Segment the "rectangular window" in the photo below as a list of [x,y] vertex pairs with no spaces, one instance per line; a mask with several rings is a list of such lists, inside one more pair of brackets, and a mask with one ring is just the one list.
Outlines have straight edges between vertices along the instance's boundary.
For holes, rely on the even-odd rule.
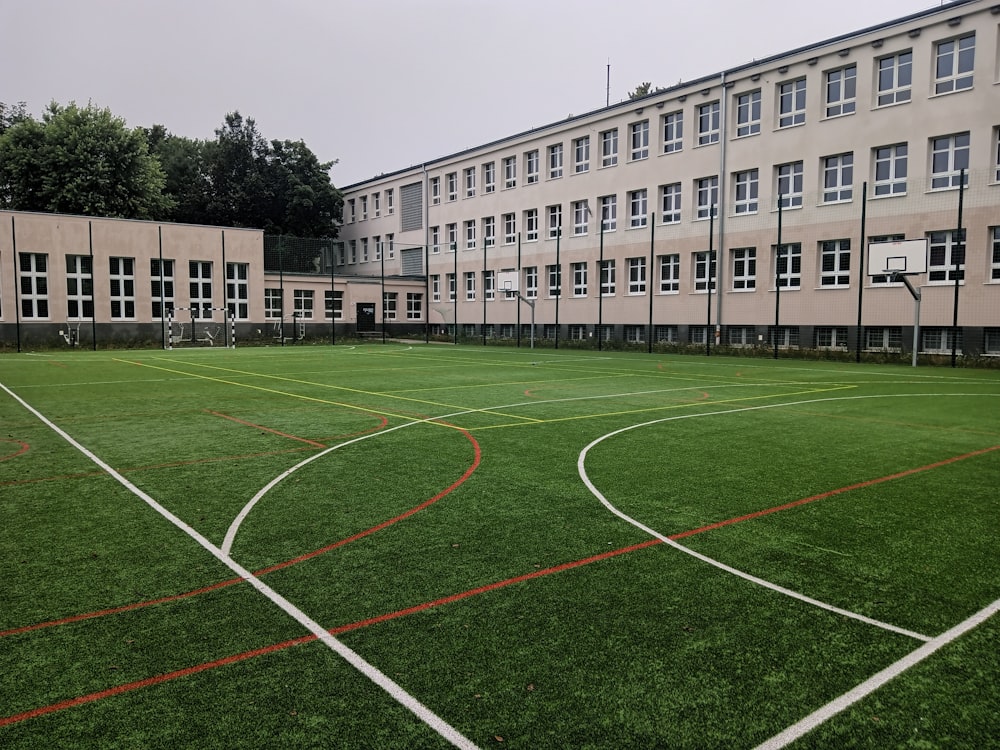
[[361,220],[363,221],[368,219],[368,200],[367,196],[361,196],[360,200]]
[[705,145],[718,143],[720,136],[720,102],[716,101],[698,106],[698,145]]
[[397,318],[398,293],[394,292],[385,292],[383,296],[383,320],[390,321],[395,321]]
[[547,150],[548,159],[549,179],[555,179],[563,176],[563,143],[550,145]]
[[590,149],[590,139],[588,135],[574,140],[574,173],[583,173],[589,171]]
[[529,299],[535,299],[538,297],[539,279],[537,266],[528,266],[524,268],[525,286],[525,297]]
[[553,298],[561,296],[561,269],[560,265],[551,264],[546,266],[546,271],[548,283],[548,296]]
[[696,207],[698,219],[705,219],[710,217],[714,212],[718,203],[718,175],[697,180],[696,185],[697,206]]
[[677,111],[666,114],[662,118],[663,145],[662,150],[664,154],[677,152],[682,150],[683,144],[683,111]]
[[278,288],[264,288],[264,302],[265,318],[269,320],[280,320],[283,316],[283,308],[282,289]]
[[602,296],[614,296],[616,291],[616,268],[614,259],[599,261],[600,275],[600,292]]
[[826,72],[825,79],[826,83],[825,94],[825,117],[835,117],[855,113],[856,107],[857,64],[851,65]]
[[751,91],[735,96],[736,110],[736,137],[744,137],[759,134],[761,125],[761,90]]
[[196,318],[201,317],[212,318],[211,309],[213,305],[212,298],[213,294],[212,283],[212,263],[207,261],[189,261],[189,288],[190,306],[192,310],[192,317]]
[[886,106],[910,101],[911,97],[912,73],[912,49],[895,54],[880,58],[877,62],[877,106]]
[[343,291],[337,291],[325,290],[324,295],[324,311],[325,319],[330,320],[343,320]]
[[962,183],[961,170],[965,169],[965,184],[968,184],[968,176],[970,145],[970,132],[965,132],[931,139],[931,189],[937,189],[957,187]]
[[394,233],[387,233],[385,236],[385,243],[387,254],[387,259],[394,259],[395,254]]
[[587,234],[589,223],[588,219],[590,212],[587,200],[575,201],[572,205],[573,211],[574,231],[574,235],[578,236]]
[[430,181],[431,190],[432,204],[437,205],[441,203],[441,182],[440,177],[432,177]]
[[847,327],[817,327],[814,332],[815,342],[815,348],[820,349],[847,349]]
[[447,200],[450,202],[457,200],[458,188],[458,177],[456,172],[446,174],[447,196]]
[[659,256],[659,289],[660,293],[677,293],[679,290],[680,271],[679,254],[667,254]]
[[938,42],[935,46],[935,94],[943,94],[970,88],[973,84],[973,76],[975,52],[975,34],[971,33],[955,39]]
[[630,160],[634,161],[648,158],[649,154],[649,124],[647,119],[643,121],[630,124]]
[[964,279],[965,253],[965,231],[963,228],[960,235],[953,230],[934,232],[929,233],[929,242],[927,270],[929,283],[953,283],[956,279],[960,281]]
[[628,294],[633,295],[644,295],[646,291],[646,258],[641,256],[627,259],[628,277]]
[[873,153],[875,174],[874,185],[875,196],[904,195],[907,189],[908,153],[908,146],[905,142],[897,145],[884,146],[874,149]]
[[503,215],[504,233],[504,243],[510,245],[515,244],[517,240],[516,225],[516,215],[513,213],[508,213]]
[[992,247],[990,271],[990,280],[994,282],[1000,281],[1000,226],[991,228],[991,241]]
[[517,162],[516,157],[512,156],[503,158],[503,162],[505,185],[505,189],[511,189],[516,187],[517,181]]
[[434,274],[430,276],[431,298],[433,302],[437,302],[441,301],[441,278],[439,274]]
[[540,178],[540,160],[539,151],[537,149],[526,152],[525,157],[525,180],[526,184],[533,184],[538,182]]
[[958,353],[962,353],[963,346],[961,329],[956,330],[952,328],[936,327],[921,328],[921,351],[926,353],[949,354],[954,348]]
[[475,249],[477,244],[476,235],[476,224],[475,220],[467,220],[464,222],[465,244],[465,249],[470,250]]
[[230,314],[235,320],[249,320],[249,290],[248,286],[249,270],[249,263],[226,263],[226,304]]
[[865,349],[868,351],[876,351],[899,352],[901,349],[902,335],[902,327],[865,327]]
[[483,164],[483,178],[484,192],[487,194],[494,193],[496,185],[496,175],[495,162],[490,162]]
[[675,325],[656,325],[654,329],[654,339],[656,343],[666,344],[678,342],[679,338],[678,333],[678,327]]
[[[92,256],[66,255],[67,315],[68,319],[75,320],[92,319],[94,302],[92,264]],[[22,273],[22,295],[24,292],[24,282]]]
[[983,353],[987,355],[994,356],[1000,355],[1000,327],[988,327],[984,329],[984,346]]
[[482,227],[484,248],[491,248],[495,246],[496,238],[496,226],[495,217],[484,217],[482,220]]
[[661,220],[663,224],[679,223],[681,220],[681,205],[682,187],[681,183],[674,183],[661,186],[660,190],[661,204]]
[[618,161],[618,129],[614,129],[601,132],[600,136],[601,142],[602,167],[608,167],[617,165]]
[[806,78],[801,78],[796,80],[782,83],[778,85],[778,106],[779,110],[778,127],[783,128],[803,124],[805,120],[806,104]]
[[446,225],[448,250],[456,253],[458,245],[458,227],[457,223],[450,223]]
[[1000,127],[995,127],[993,133],[993,147],[992,151],[993,157],[993,177],[994,181],[1000,183]]
[[454,273],[449,273],[445,276],[448,289],[448,302],[456,302],[456,277]]
[[440,226],[434,226],[430,228],[430,237],[431,251],[434,255],[440,253]]
[[560,236],[562,219],[562,210],[561,205],[554,205],[547,208],[548,226],[548,235],[549,239],[555,239]]
[[150,263],[151,299],[151,318],[156,319],[161,319],[165,317],[166,311],[174,310],[174,260],[153,258]]
[[710,288],[713,292],[716,288],[717,278],[717,265],[715,252],[701,251],[693,254],[694,290],[698,292],[705,292]]
[[768,346],[774,346],[775,344],[780,348],[795,348],[799,347],[800,333],[798,326],[768,326],[767,339]]
[[534,241],[538,240],[539,228],[538,213],[538,209],[529,209],[524,212],[524,228],[526,241]]
[[573,293],[574,297],[587,297],[587,262],[573,262],[571,266],[573,281]]
[[610,195],[600,197],[602,228],[603,231],[615,231],[617,223],[617,195]]
[[296,317],[301,320],[309,320],[313,319],[314,302],[314,294],[313,290],[307,290],[297,289],[293,291],[293,312]]
[[378,218],[381,214],[381,198],[380,193],[374,193],[372,196],[374,207],[374,216]]
[[476,167],[471,167],[464,170],[465,192],[465,197],[470,198],[476,195]]
[[745,247],[743,248],[735,248],[731,250],[732,260],[732,278],[733,290],[744,291],[754,290],[756,285],[756,247]]
[[474,301],[476,298],[476,271],[469,271],[463,273],[464,279],[465,297],[466,301]]
[[369,238],[362,238],[360,242],[361,242],[361,258],[362,262],[369,262]]
[[778,288],[794,290],[801,288],[801,243],[787,243],[775,247],[776,273],[776,280]]
[[853,152],[823,158],[823,170],[824,180],[823,199],[824,203],[851,201],[853,194]]
[[802,206],[803,200],[803,163],[802,161],[777,166],[777,192],[780,208],[798,208]]
[[385,191],[386,207],[387,215],[392,215],[394,212],[394,189],[390,188]]
[[135,289],[134,258],[122,257],[109,257],[109,276],[110,292],[109,297],[111,312],[111,319],[116,320],[127,320],[135,318]]
[[347,209],[348,223],[354,223],[356,220],[356,206],[355,199],[348,199],[347,204]]
[[423,320],[423,294],[416,292],[409,292],[406,294],[407,314],[407,320]]
[[737,215],[741,214],[756,213],[758,209],[759,181],[759,172],[757,168],[736,173],[734,180],[734,211]]
[[820,246],[820,287],[846,287],[850,285],[851,247],[849,239],[821,241]]
[[[888,235],[868,236],[868,244],[878,243],[903,241],[905,238],[905,234],[892,234]],[[892,282],[890,276],[884,275],[875,275],[870,277],[870,284],[873,286],[901,286],[903,282]]]
[[646,227],[647,223],[647,189],[641,189],[629,192],[630,218],[630,228]]

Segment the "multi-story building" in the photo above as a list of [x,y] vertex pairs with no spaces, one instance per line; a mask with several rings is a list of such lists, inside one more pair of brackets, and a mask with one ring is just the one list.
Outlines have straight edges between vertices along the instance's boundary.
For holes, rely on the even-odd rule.
[[335,263],[350,276],[379,275],[371,247],[393,248],[379,262],[393,274],[426,273],[427,321],[434,330],[509,337],[524,332],[530,309],[540,334],[552,338],[612,337],[631,342],[663,341],[828,348],[907,349],[914,329],[914,304],[901,279],[865,266],[870,242],[925,240],[925,271],[907,278],[920,296],[920,351],[1000,354],[1000,7],[986,0],[957,0],[939,7],[763,59],[349,186]]

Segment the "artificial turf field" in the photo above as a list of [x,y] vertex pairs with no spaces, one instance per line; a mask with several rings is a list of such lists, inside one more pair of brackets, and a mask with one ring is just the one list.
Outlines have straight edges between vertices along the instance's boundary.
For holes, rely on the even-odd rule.
[[997,371],[485,347],[393,344],[297,348],[6,354],[0,366],[0,747],[432,748],[437,747],[596,748],[996,748],[1000,726],[1000,375]]

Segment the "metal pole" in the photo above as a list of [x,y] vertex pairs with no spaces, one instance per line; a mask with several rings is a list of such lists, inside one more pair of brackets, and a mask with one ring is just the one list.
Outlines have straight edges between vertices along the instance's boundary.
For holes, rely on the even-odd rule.
[[453,307],[453,338],[454,344],[458,345],[458,325],[457,318],[459,290],[458,277],[457,242],[452,242],[452,250],[454,258],[454,265],[453,282],[454,286]]
[[[518,284],[519,289],[518,294],[520,299],[520,287],[522,279],[521,254],[521,233],[517,232],[517,262]],[[516,334],[517,347],[519,348],[521,344],[521,315],[520,306],[518,303],[516,315],[516,325],[517,329]],[[532,318],[532,327],[534,322]],[[533,346],[533,337],[532,344]]]
[[380,260],[380,279],[382,319],[382,343],[386,344],[386,306],[385,283],[384,258],[384,248],[380,239],[378,249]]
[[[221,236],[222,279],[223,280],[224,298],[223,309],[228,312],[230,310],[227,298],[229,290],[228,287],[228,270],[226,264],[225,241],[225,230],[221,230]],[[229,331],[224,332],[224,343],[228,349],[230,343],[225,339],[229,338]],[[236,304],[236,298],[234,295],[233,300],[233,313],[235,313]],[[235,316],[234,314],[231,321],[233,329]],[[233,291],[235,292],[235,268],[234,271],[234,287]],[[227,316],[224,315],[224,323]],[[213,315],[213,323],[214,321],[214,313]]]
[[11,230],[12,248],[15,296],[16,328],[16,334],[17,352],[21,353],[21,320],[20,281],[18,277],[19,271],[16,243],[15,216],[11,215]]
[[161,344],[162,348],[166,349],[166,341],[165,320],[166,316],[165,303],[164,276],[163,262],[162,225],[158,225],[158,249],[159,271],[161,318]]
[[429,343],[430,329],[430,305],[431,299],[430,284],[429,263],[430,245],[425,243],[424,248],[425,291],[426,308],[425,317],[425,343]]
[[867,210],[867,180],[862,185],[861,227],[860,232],[859,255],[858,264],[859,268],[857,320],[856,362],[860,363],[861,359],[862,343],[864,333],[862,323],[862,301],[866,266],[865,259],[866,222]]
[[954,265],[954,293],[952,335],[951,366],[955,369],[957,362],[957,352],[959,300],[960,278],[965,274],[960,269],[959,259],[965,265],[965,242],[963,224],[963,212],[966,172],[964,168],[960,171],[960,184],[958,208],[958,224],[952,248],[952,256],[955,260]]
[[598,276],[598,320],[597,329],[598,351],[602,351],[603,331],[603,277],[605,269],[604,265],[604,218],[602,210],[599,257]]
[[336,316],[335,318],[336,306],[335,273],[336,257],[336,252],[333,245],[331,245],[330,268],[331,313],[331,345],[335,345],[336,341],[335,334]]
[[282,249],[283,245],[282,235],[279,233],[277,246],[279,269],[279,292],[280,296],[279,313],[279,338],[281,347],[285,345],[284,328],[284,304],[283,267]]
[[714,224],[715,204],[710,205],[710,218],[709,249],[707,254],[706,271],[707,278],[706,282],[707,296],[706,350],[706,356],[711,356],[711,315],[712,307],[711,303],[712,293],[712,258],[714,251]]
[[650,216],[650,226],[651,230],[650,239],[650,248],[649,265],[646,282],[649,296],[649,308],[647,334],[647,353],[652,353],[653,331],[653,307],[654,285],[654,262],[655,258],[654,253],[655,241],[654,237],[655,233],[655,210]]
[[92,329],[92,350],[96,352],[96,293],[94,281],[94,259],[92,233],[92,221],[88,221],[88,237],[89,251],[91,263],[91,299],[92,309],[91,313]]
[[559,305],[562,289],[562,279],[560,259],[561,225],[555,229],[557,230],[556,238],[557,242],[556,251],[556,278],[557,284],[556,288],[555,311],[555,344],[554,348],[558,350],[559,340]]
[[482,288],[482,307],[483,311],[482,338],[482,344],[485,348],[486,342],[487,308],[486,280],[487,264],[487,252],[485,234],[483,240],[483,265]]
[[783,194],[779,193],[778,204],[777,243],[775,257],[775,278],[776,290],[775,321],[773,335],[773,358],[778,360],[778,354],[779,348],[778,337],[779,333],[780,293],[781,286],[780,281],[780,257],[782,250],[782,222]]

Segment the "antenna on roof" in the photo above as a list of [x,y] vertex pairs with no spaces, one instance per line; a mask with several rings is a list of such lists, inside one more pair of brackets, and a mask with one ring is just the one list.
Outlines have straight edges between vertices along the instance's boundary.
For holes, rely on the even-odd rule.
[[607,72],[606,95],[606,107],[609,106],[610,102],[610,57],[607,66]]

